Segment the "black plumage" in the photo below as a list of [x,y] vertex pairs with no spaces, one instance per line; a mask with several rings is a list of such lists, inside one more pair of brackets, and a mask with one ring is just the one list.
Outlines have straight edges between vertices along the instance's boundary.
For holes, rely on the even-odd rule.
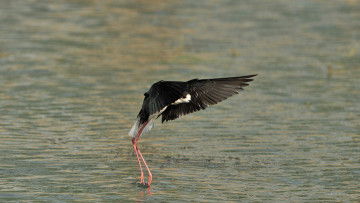
[[[253,81],[252,77],[257,75],[248,75],[246,76],[222,78],[206,79],[194,79],[186,82],[172,81],[160,81],[152,85],[148,92],[146,92],[142,107],[138,115],[139,123],[140,125],[146,122],[151,117],[158,116],[156,117],[162,116],[162,122],[176,119],[181,116],[207,108],[208,106],[216,104],[243,90],[243,87],[248,86],[248,82]],[[180,99],[186,100],[185,99],[188,94],[192,98],[187,102],[185,101],[174,104]]]
[[186,82],[172,81],[160,81],[152,85],[148,92],[144,93],[145,96],[142,107],[133,126],[129,132],[129,134],[132,138],[133,147],[138,161],[141,173],[141,178],[140,183],[145,184],[143,172],[140,159],[142,160],[149,174],[149,180],[148,185],[150,186],[152,179],[152,175],[139,149],[136,144],[141,135],[145,134],[151,130],[154,124],[153,119],[162,116],[162,122],[176,119],[183,115],[184,115],[207,108],[208,106],[216,104],[241,91],[243,87],[248,86],[248,82],[252,81],[255,75],[249,75],[245,76],[224,78],[206,79],[194,79]]

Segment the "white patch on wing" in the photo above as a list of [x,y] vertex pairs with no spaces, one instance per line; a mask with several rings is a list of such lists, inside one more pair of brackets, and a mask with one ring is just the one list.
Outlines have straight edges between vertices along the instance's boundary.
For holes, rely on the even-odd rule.
[[155,114],[150,115],[148,119],[151,120],[149,119],[153,119],[157,117],[158,117],[158,115],[162,113],[164,111],[165,111],[168,106],[166,106],[163,108],[158,112],[154,113]]
[[189,94],[187,94],[185,98],[181,98],[177,100],[173,103],[170,104],[173,105],[174,105],[182,103],[189,103],[191,99],[191,95]]
[[164,111],[165,111],[168,106],[165,106],[164,108],[160,110],[159,114],[160,114]]

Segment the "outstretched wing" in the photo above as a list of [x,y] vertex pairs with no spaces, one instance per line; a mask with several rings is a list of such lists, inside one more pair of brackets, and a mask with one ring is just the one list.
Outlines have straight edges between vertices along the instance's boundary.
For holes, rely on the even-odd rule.
[[183,115],[184,115],[207,108],[208,106],[216,104],[226,99],[235,94],[238,94],[244,87],[249,85],[248,82],[253,81],[252,77],[257,75],[248,75],[246,76],[225,78],[205,79],[200,80],[198,79],[191,80],[187,82],[187,87],[186,91],[190,94],[191,98],[190,102],[186,103],[182,103],[174,105],[169,105],[166,109],[162,114],[162,122],[176,119]]
[[168,81],[159,81],[151,86],[151,89],[143,95],[145,96],[142,107],[137,117],[140,118],[140,124],[145,123],[151,115],[159,114],[164,108],[177,100],[182,97],[184,91],[186,87],[186,82]]

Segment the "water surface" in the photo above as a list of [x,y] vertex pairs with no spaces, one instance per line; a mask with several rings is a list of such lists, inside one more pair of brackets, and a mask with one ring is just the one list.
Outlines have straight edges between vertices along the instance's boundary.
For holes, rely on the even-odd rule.
[[[54,202],[91,201],[140,201],[249,202],[358,201],[360,192],[360,83],[360,1],[354,0],[282,1],[162,1],[102,1],[60,0],[56,1],[34,0],[25,1],[13,0],[0,2],[0,201],[50,201]],[[237,76],[255,73],[259,75],[244,92],[211,108],[165,124],[157,121],[151,133],[141,138],[138,144],[153,174],[151,189],[139,186],[140,174],[128,132],[132,125],[141,106],[143,95],[152,84],[160,80],[187,80],[198,78]]]

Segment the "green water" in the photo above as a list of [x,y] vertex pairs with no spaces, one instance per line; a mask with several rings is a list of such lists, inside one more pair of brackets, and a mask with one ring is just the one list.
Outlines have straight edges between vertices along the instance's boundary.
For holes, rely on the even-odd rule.
[[[286,1],[282,0],[264,1],[123,1],[107,0],[103,1],[63,0],[54,1],[38,0],[4,0],[0,5],[0,202],[30,202],[131,202],[135,201],[158,202],[255,202],[323,202],[334,201],[357,202],[360,196],[360,0]],[[162,80],[179,80],[259,74],[244,92],[208,109],[165,124],[157,121],[151,133],[141,138],[138,144],[153,174],[153,182],[150,189],[139,186],[140,174],[128,133],[141,106],[143,95],[153,83]]]

